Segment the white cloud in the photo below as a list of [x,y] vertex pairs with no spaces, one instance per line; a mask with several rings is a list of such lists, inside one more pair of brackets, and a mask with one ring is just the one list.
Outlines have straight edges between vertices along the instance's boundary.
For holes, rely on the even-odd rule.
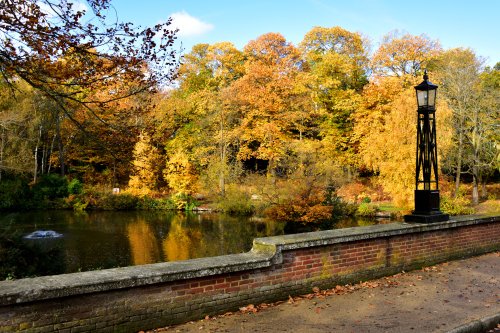
[[171,15],[172,21],[171,28],[175,29],[179,29],[178,36],[186,37],[200,35],[212,30],[215,27],[211,24],[202,21],[190,15],[186,11],[172,13]]

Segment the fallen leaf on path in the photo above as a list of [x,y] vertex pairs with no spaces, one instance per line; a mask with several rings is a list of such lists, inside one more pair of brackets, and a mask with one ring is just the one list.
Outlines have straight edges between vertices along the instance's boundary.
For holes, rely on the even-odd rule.
[[251,312],[255,313],[259,310],[252,304],[250,304],[245,307],[241,307],[240,310],[242,313]]
[[311,299],[315,297],[315,294],[308,294],[304,296],[306,297],[304,298]]

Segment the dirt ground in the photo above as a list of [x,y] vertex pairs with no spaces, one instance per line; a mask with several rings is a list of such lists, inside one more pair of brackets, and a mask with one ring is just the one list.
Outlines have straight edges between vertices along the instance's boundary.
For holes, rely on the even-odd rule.
[[445,332],[468,322],[489,316],[500,314],[500,253],[491,253],[481,256],[442,264],[410,272],[403,272],[393,276],[354,285],[338,286],[330,290],[320,290],[316,289],[309,294],[276,304],[248,305],[241,308],[239,312],[222,315],[171,327],[157,329],[149,332],[173,332],[177,333],[198,332],[309,332],[361,332],[365,333],[376,332]]

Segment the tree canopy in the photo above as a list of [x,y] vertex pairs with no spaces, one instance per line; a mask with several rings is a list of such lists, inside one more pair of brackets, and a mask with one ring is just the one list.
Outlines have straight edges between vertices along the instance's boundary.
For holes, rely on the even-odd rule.
[[[439,159],[443,172],[460,181],[460,175],[472,175],[475,190],[498,173],[498,66],[485,69],[481,60],[469,49],[443,50],[438,41],[423,35],[389,32],[372,54],[370,42],[362,34],[339,27],[313,27],[296,46],[279,33],[266,33],[250,41],[240,50],[229,42],[196,45],[180,59],[173,49],[176,31],[169,29],[170,21],[150,28],[141,28],[117,20],[110,0],[88,0],[83,8],[67,1],[47,0],[5,0],[0,10],[0,179],[3,174],[31,174],[35,183],[38,176],[58,170],[89,183],[128,187],[131,193],[142,195],[169,192],[182,199],[200,192],[224,198],[227,190],[248,205],[248,195],[237,192],[242,189],[258,193],[281,208],[285,202],[292,208],[274,212],[276,216],[292,215],[299,220],[327,219],[336,203],[332,190],[361,178],[368,178],[401,206],[409,207],[412,203],[416,112],[413,86],[420,82],[423,69],[429,69],[433,81],[439,85],[438,124]],[[167,90],[161,87],[174,82]]]

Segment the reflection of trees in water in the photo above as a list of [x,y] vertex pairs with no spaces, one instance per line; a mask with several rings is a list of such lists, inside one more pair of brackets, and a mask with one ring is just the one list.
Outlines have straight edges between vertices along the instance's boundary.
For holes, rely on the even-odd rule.
[[168,234],[163,240],[163,244],[164,260],[169,261],[182,260],[195,258],[217,256],[232,253],[244,252],[250,250],[254,237],[259,237],[283,233],[283,225],[275,222],[257,222],[241,217],[236,218],[221,214],[183,215],[179,214],[172,218]]
[[130,249],[132,257],[132,263],[135,265],[154,263],[161,260],[160,251],[158,246],[157,239],[148,223],[144,219],[138,218],[137,220],[131,223],[127,224],[127,234],[130,245]]
[[[11,263],[16,266],[24,266],[20,270],[31,275],[56,274],[60,268],[67,273],[82,270],[102,269],[167,261],[173,261],[245,252],[251,249],[253,238],[283,234],[283,224],[256,218],[236,217],[215,213],[143,212],[91,212],[80,214],[68,211],[44,211],[10,214],[0,214],[0,233],[9,222],[22,236],[39,229],[53,230],[65,236],[56,240],[60,247],[59,252],[36,251],[28,250],[18,251],[18,246],[8,245],[0,246],[0,271],[4,272],[3,276],[21,276],[11,269]],[[36,256],[37,265],[44,271],[35,272],[24,265],[24,261]],[[4,254],[8,247],[15,253],[7,263]]]
[[202,233],[198,227],[194,223],[188,224],[186,216],[181,215],[179,214],[172,218],[170,225],[170,229],[168,234],[163,241],[164,261],[173,261],[182,260],[199,257],[200,249],[203,247],[201,243],[202,237]]

